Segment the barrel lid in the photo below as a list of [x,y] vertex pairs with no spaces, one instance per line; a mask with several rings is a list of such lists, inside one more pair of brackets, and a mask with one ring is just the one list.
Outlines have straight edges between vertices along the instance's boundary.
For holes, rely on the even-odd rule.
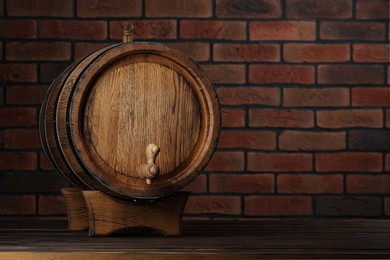
[[141,42],[118,45],[100,54],[81,75],[70,97],[67,119],[67,125],[74,150],[84,170],[112,192],[120,196],[137,198],[160,197],[175,192],[193,180],[207,164],[217,144],[220,125],[220,111],[217,96],[210,80],[197,64],[181,52],[161,44]]

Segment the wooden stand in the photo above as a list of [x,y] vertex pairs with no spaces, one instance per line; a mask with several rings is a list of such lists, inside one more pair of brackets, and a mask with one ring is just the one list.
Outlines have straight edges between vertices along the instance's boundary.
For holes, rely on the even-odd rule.
[[89,225],[88,210],[81,190],[77,188],[62,188],[61,190],[65,198],[67,206],[68,216],[68,229],[73,231],[84,230],[88,229]]
[[154,230],[165,236],[181,236],[181,230],[182,214],[190,192],[178,192],[161,199],[155,200],[145,204],[139,204],[132,201],[126,201],[117,199],[107,195],[99,191],[84,191],[77,189],[71,189],[65,188],[61,190],[65,197],[68,207],[69,230],[82,230],[89,227],[89,236],[106,236],[116,232],[131,228],[135,228],[140,227]]

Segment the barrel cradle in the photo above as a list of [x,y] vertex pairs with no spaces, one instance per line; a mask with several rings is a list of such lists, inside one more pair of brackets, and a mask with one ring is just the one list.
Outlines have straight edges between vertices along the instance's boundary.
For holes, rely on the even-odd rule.
[[43,148],[49,159],[57,170],[76,186],[82,189],[97,190],[120,199],[146,199],[163,197],[175,193],[193,180],[208,163],[217,145],[220,125],[220,112],[218,99],[211,81],[195,62],[179,51],[161,44],[146,42],[133,42],[109,46],[95,52],[71,65],[54,81],[48,91],[40,112],[40,135]]

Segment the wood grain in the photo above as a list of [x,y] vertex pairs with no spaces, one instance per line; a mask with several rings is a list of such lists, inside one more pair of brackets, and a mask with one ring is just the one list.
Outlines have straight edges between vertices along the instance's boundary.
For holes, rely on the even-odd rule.
[[200,121],[199,106],[193,91],[186,81],[177,72],[160,64],[148,62],[137,62],[118,65],[112,65],[98,76],[93,86],[92,92],[88,98],[84,120],[84,132],[87,147],[94,150],[93,155],[98,156],[109,167],[113,169],[110,174],[121,174],[131,177],[142,178],[141,167],[146,161],[145,154],[145,149],[148,144],[155,143],[161,150],[156,162],[160,169],[160,176],[169,173],[181,164],[191,153],[199,135]]
[[72,232],[66,231],[66,222],[50,221],[34,221],[21,219],[10,221],[4,220],[0,221],[0,259],[156,259],[352,259],[390,259],[390,220],[274,220],[252,221],[184,221],[182,237],[163,237],[153,234],[139,233],[135,235],[133,229],[130,233],[109,237],[89,238],[86,231]]

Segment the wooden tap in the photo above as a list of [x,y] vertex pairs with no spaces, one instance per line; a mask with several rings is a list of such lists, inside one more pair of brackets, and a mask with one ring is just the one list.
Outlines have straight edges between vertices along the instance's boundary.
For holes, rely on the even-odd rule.
[[142,175],[146,178],[146,182],[149,186],[151,183],[151,179],[155,177],[159,173],[160,169],[159,168],[156,164],[155,161],[157,156],[160,151],[160,149],[157,145],[153,144],[148,144],[146,148],[146,162],[147,163],[142,166]]
[[122,39],[123,43],[128,43],[133,42],[133,31],[134,27],[133,24],[129,23],[124,23],[122,26],[123,31],[123,35]]

